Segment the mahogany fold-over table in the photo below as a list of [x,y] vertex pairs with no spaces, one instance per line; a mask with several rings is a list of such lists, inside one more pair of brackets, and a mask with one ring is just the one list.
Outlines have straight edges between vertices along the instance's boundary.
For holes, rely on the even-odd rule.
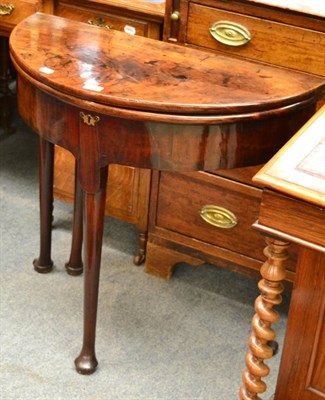
[[[258,63],[244,61],[104,29],[39,13],[27,18],[15,28],[10,39],[11,56],[18,73],[18,105],[21,116],[38,133],[40,140],[40,183],[41,241],[40,256],[34,263],[36,270],[45,272],[51,270],[51,230],[53,163],[53,144],[59,145],[70,151],[77,160],[78,181],[83,193],[84,203],[84,334],[82,350],[75,362],[78,373],[89,374],[95,371],[97,364],[95,353],[95,333],[107,170],[110,162],[141,168],[176,171],[189,171],[241,167],[265,162],[283,145],[314,112],[316,102],[325,90],[324,81],[318,78]],[[252,380],[261,378],[253,368],[250,372]],[[257,395],[247,389],[246,398],[255,399]]]

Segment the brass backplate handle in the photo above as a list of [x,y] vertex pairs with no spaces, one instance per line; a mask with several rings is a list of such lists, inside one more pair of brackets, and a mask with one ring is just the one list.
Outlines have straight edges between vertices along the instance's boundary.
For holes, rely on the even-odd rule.
[[251,35],[248,29],[244,26],[240,24],[234,22],[226,21],[219,21],[214,23],[209,29],[210,32],[214,39],[223,44],[230,46],[242,46],[248,43],[251,39]]
[[2,16],[11,15],[15,8],[13,4],[0,4],[0,16]]
[[237,224],[237,219],[235,215],[230,211],[224,208],[214,205],[206,205],[201,208],[200,214],[203,220],[212,225],[219,228],[226,229],[234,228]]

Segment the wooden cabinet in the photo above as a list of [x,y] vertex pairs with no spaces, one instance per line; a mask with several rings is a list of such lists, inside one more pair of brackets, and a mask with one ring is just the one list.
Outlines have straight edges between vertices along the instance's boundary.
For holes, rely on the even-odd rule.
[[[120,0],[110,1],[55,1],[53,5],[53,13],[59,16],[99,26],[103,29],[115,29],[129,34],[149,37],[155,39],[161,39],[165,5],[163,0],[154,2],[137,0],[131,2]],[[107,191],[106,214],[137,225],[140,235],[140,246],[139,251],[134,260],[138,264],[143,261],[147,232],[149,197],[151,174],[150,170],[114,165],[110,165]],[[74,157],[65,149],[56,146],[55,153],[54,196],[58,199],[69,202],[73,202],[74,182]]]
[[[325,75],[325,66],[324,55],[319,49],[325,46],[325,37],[324,24],[316,18],[306,21],[303,27],[299,26],[300,21],[292,18],[287,22],[283,13],[274,11],[269,15],[265,11],[259,13],[259,9],[255,6],[238,7],[231,2],[216,1],[215,7],[208,6],[194,2],[189,2],[187,22],[186,42],[192,46],[219,51],[231,55],[263,61],[281,66],[288,67],[316,74]],[[246,44],[237,45],[242,42]]]
[[[146,272],[165,278],[169,278],[176,263],[185,261],[196,266],[206,262],[258,277],[261,263],[265,257],[259,249],[260,237],[250,226],[257,220],[262,190],[250,180],[260,167],[231,170],[175,174],[161,173],[154,173],[150,206],[149,238],[147,245]],[[313,9],[309,2],[287,2],[285,7],[278,0],[243,0],[233,1],[205,0],[167,0],[164,30],[164,40],[177,44],[190,46],[209,52],[219,52],[234,57],[247,58],[320,75],[325,76],[325,13],[324,6],[319,4]],[[202,212],[208,212],[208,219],[227,220],[234,215],[238,222],[233,228],[217,227],[206,222],[202,217]],[[288,263],[287,280],[292,282],[295,278],[296,253],[294,250]],[[293,122],[297,126],[283,126],[284,131],[294,132],[307,121],[305,116]]]
[[[126,2],[120,1],[58,1],[55,4],[54,13],[59,16],[101,26],[106,29],[113,29],[126,32],[126,33],[149,37],[160,40],[162,32],[162,23],[164,15],[164,1],[159,4],[154,4],[149,1],[145,2],[141,1],[133,1],[133,6],[131,9]],[[145,9],[140,8],[144,3]]]
[[43,0],[14,0],[10,1],[1,3],[0,8],[0,36],[8,36],[12,30],[19,22],[38,11],[43,11]]
[[12,111],[15,106],[15,94],[10,90],[9,85],[14,78],[12,72],[12,68],[9,56],[9,51],[8,38],[13,28],[22,20],[38,11],[44,11],[44,2],[41,0],[13,0],[0,3],[0,126],[6,134],[14,132],[11,122]]

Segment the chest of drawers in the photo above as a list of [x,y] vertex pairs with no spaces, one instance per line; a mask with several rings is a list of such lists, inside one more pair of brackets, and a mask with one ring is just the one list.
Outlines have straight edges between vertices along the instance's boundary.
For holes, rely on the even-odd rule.
[[62,17],[100,26],[106,29],[113,29],[126,32],[133,35],[137,35],[160,39],[162,31],[162,23],[164,15],[164,1],[155,3],[142,1],[137,0],[130,5],[125,1],[58,1],[54,3],[54,13]]
[[[187,262],[196,266],[207,262],[257,277],[264,255],[258,250],[261,239],[251,226],[257,218],[262,190],[250,180],[261,166],[224,171],[199,172],[172,175],[163,172],[154,175],[150,205],[149,239],[147,246],[146,272],[165,278],[171,277],[174,266],[179,262]],[[164,40],[180,45],[190,46],[208,52],[217,52],[231,56],[255,60],[312,74],[325,76],[325,7],[319,3],[313,8],[314,2],[292,1],[281,2],[276,0],[234,1],[204,0],[168,0],[166,4],[166,14],[164,28]],[[292,282],[295,278],[296,252],[292,252],[291,258],[288,262],[287,281]],[[306,121],[306,116],[297,116],[290,126],[283,125],[284,132],[297,129]],[[236,226],[223,226],[223,220],[227,223],[234,218],[236,219]]]
[[11,115],[15,105],[15,96],[10,89],[9,86],[10,81],[14,79],[12,75],[12,70],[9,58],[8,38],[13,28],[22,20],[38,11],[44,11],[44,1],[40,0],[15,0],[11,1],[3,2],[0,5],[0,129],[3,129],[5,133],[10,133],[14,130],[11,124]]
[[176,41],[209,51],[217,51],[237,57],[244,57],[320,75],[325,75],[325,66],[324,53],[320,50],[325,48],[325,25],[323,12],[325,7],[319,3],[317,15],[306,14],[290,11],[282,7],[269,7],[264,3],[274,4],[278,2],[250,1],[187,1],[181,0],[178,5],[176,1],[169,3],[169,12],[175,20],[170,19],[165,26],[165,39],[169,41]]

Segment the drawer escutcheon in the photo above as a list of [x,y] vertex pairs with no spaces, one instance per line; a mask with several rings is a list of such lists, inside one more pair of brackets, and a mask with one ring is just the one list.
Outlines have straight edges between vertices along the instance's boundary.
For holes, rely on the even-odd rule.
[[238,46],[242,46],[248,43],[251,39],[251,35],[248,29],[244,26],[237,23],[232,22],[228,21],[220,21],[213,23],[209,30],[214,39],[223,44],[236,47]]
[[81,111],[80,114],[80,116],[82,120],[86,125],[94,127],[95,126],[96,126],[98,122],[99,124],[100,118],[99,116],[93,116],[90,114],[85,114],[85,113]]
[[13,4],[0,4],[0,16],[11,15],[14,10],[14,8],[15,8]]
[[237,225],[237,219],[235,215],[230,211],[224,208],[218,206],[212,205],[206,205],[201,208],[200,214],[203,220],[212,225],[219,228],[226,229],[231,229]]
[[111,25],[105,24],[105,20],[102,18],[97,18],[97,20],[96,21],[91,19],[86,22],[90,25],[94,25],[100,27],[102,27],[108,30],[112,29],[114,27]]

